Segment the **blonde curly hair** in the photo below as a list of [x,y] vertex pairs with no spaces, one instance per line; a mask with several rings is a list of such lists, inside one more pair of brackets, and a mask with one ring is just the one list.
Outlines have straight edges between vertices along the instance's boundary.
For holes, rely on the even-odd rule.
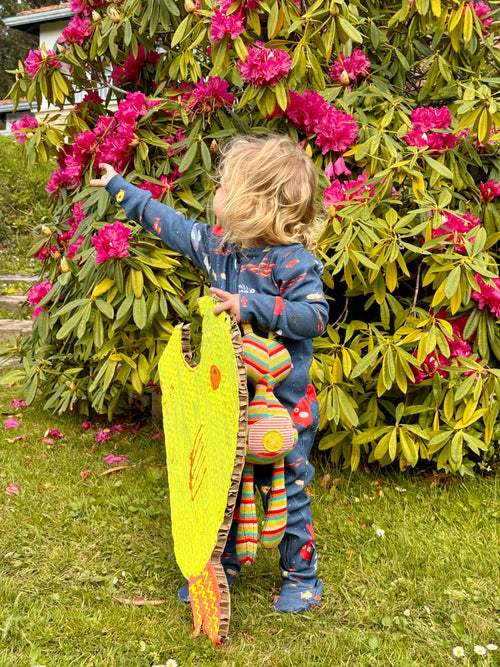
[[289,245],[300,242],[310,250],[314,248],[323,228],[323,222],[318,215],[318,176],[316,166],[309,156],[290,137],[283,135],[260,136],[238,136],[223,148],[218,170],[220,181],[225,193],[224,209],[217,222],[224,230],[224,241],[243,247],[263,245]]

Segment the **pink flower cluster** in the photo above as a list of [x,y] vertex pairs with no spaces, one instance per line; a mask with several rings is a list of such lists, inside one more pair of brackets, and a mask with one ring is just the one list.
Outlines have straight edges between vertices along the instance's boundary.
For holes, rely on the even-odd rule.
[[121,85],[126,82],[130,82],[135,84],[139,83],[142,70],[148,63],[156,67],[161,55],[155,51],[146,51],[141,43],[138,47],[137,57],[132,52],[122,66],[115,66],[112,71],[111,76],[116,85]]
[[207,81],[201,80],[198,82],[192,92],[191,100],[189,107],[191,111],[209,115],[214,111],[224,106],[229,108],[235,100],[235,96],[228,91],[229,82],[218,77],[209,77]]
[[243,0],[235,11],[229,13],[230,7],[234,4],[234,0],[219,0],[218,7],[215,8],[210,29],[210,36],[215,43],[221,40],[225,35],[229,35],[231,39],[235,39],[245,30],[246,24],[246,10],[256,11],[260,0]]
[[[449,345],[450,353],[448,357],[440,352],[436,351],[429,354],[422,363],[420,369],[412,368],[415,378],[414,383],[418,384],[437,373],[444,378],[448,377],[448,372],[443,367],[451,366],[454,359],[458,357],[465,358],[469,357],[472,352],[471,344],[463,338],[463,331],[469,316],[469,314],[450,320],[449,315],[443,308],[436,316],[440,319],[447,319],[452,326],[454,338],[445,337]],[[417,350],[412,356],[417,357]]]
[[91,34],[92,30],[92,22],[88,16],[82,16],[79,14],[75,14],[72,18],[67,26],[63,31],[60,39],[68,44],[77,44],[81,46]]
[[365,169],[356,180],[349,180],[342,183],[338,180],[333,180],[331,184],[324,192],[324,200],[325,206],[333,205],[338,208],[348,205],[349,202],[363,202],[366,198],[374,196],[374,184],[369,185],[365,184],[368,179]]
[[102,6],[104,6],[107,4],[107,0],[70,0],[70,8],[72,12],[86,16],[90,16],[93,10],[95,10]]
[[419,107],[411,112],[412,129],[403,137],[407,144],[421,148],[426,147],[436,153],[443,153],[447,150],[453,148],[460,139],[454,133],[437,132],[431,130],[441,130],[449,128],[453,119],[447,107],[435,108],[437,107]]
[[25,143],[26,137],[26,133],[22,130],[27,129],[34,129],[38,128],[38,122],[36,118],[28,114],[24,114],[18,123],[14,122],[12,124],[12,129],[15,133],[16,139],[19,144],[22,145]]
[[[28,300],[30,307],[34,307],[53,289],[53,285],[50,281],[46,279],[41,283],[36,283],[28,292]],[[35,309],[33,313],[33,320],[41,313],[45,306],[42,306]]]
[[478,307],[481,311],[487,306],[496,317],[500,317],[500,278],[495,278],[491,279],[491,284],[484,281],[479,274],[475,274],[475,279],[480,288],[479,292],[474,290],[471,294],[472,299],[478,302]]
[[316,133],[316,144],[321,148],[323,155],[332,150],[342,155],[353,144],[358,134],[359,130],[354,118],[345,112],[336,109],[331,105],[317,92],[306,89],[301,93],[290,92],[290,101],[286,110],[286,115],[299,129],[303,129],[307,135]]
[[114,223],[105,225],[99,229],[98,234],[90,238],[96,250],[96,258],[95,263],[100,264],[109,259],[128,257],[129,237],[131,230],[119,221]]
[[265,47],[264,43],[256,40],[255,45],[248,50],[246,62],[238,61],[238,68],[245,81],[256,88],[265,85],[273,86],[287,75],[291,68],[292,61],[289,55],[286,51],[279,49],[269,49]]
[[145,182],[137,184],[137,188],[138,187],[143,190],[148,191],[152,194],[153,198],[157,200],[162,200],[166,193],[173,190],[175,178],[170,178],[164,175],[161,175],[158,180],[164,185],[160,185],[146,180]]
[[487,182],[481,183],[479,187],[480,191],[481,198],[486,202],[490,202],[494,197],[500,197],[500,182],[497,182],[490,178]]
[[360,49],[354,49],[351,56],[346,56],[341,52],[331,69],[330,76],[335,83],[346,85],[341,79],[342,73],[345,71],[351,84],[358,84],[360,81],[368,76],[371,64],[369,60]]
[[57,58],[55,51],[49,49],[42,52],[41,48],[36,50],[30,50],[28,56],[24,62],[24,67],[27,74],[33,79],[41,69],[43,74],[45,74],[52,68],[62,69],[62,64]]
[[493,19],[490,6],[481,0],[478,2],[469,2],[468,6],[473,10],[480,20],[482,24],[485,29],[489,27],[492,23]]
[[83,172],[92,161],[96,164],[103,162],[111,164],[117,171],[122,172],[133,156],[135,147],[140,141],[135,133],[138,119],[145,114],[151,107],[161,103],[157,101],[149,101],[143,93],[137,92],[133,93],[129,92],[119,103],[114,116],[100,116],[93,131],[88,130],[76,135],[73,144],[65,146],[59,151],[58,161],[59,169],[53,172],[46,188],[49,193],[58,193],[62,187],[72,189],[80,185]]
[[[481,220],[469,212],[456,215],[448,212],[442,215],[442,224],[437,228],[432,230],[431,234],[431,238],[435,238],[441,236],[445,236],[445,243],[442,247],[453,242],[455,251],[461,253],[465,253],[465,239],[467,234],[473,229],[481,225]],[[468,240],[473,243],[475,237],[470,237]]]
[[69,243],[73,237],[80,223],[86,217],[82,207],[82,202],[76,202],[73,208],[71,219],[66,220],[64,224],[70,228],[57,236],[57,245],[50,245],[53,239],[52,235],[43,246],[34,254],[34,258],[38,259],[43,262],[50,256],[58,259],[64,251],[68,259],[74,259],[78,249],[85,239],[81,234],[73,244]]

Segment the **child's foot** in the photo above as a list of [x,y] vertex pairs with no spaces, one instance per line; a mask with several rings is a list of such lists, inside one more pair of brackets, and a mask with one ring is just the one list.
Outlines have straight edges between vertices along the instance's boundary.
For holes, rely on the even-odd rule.
[[280,595],[275,598],[273,606],[276,611],[292,613],[301,613],[309,610],[315,607],[320,603],[323,589],[323,582],[318,578],[313,586],[307,587],[293,581],[285,580],[280,591]]
[[[236,582],[237,577],[239,573],[238,570],[231,568],[224,568],[224,572],[225,572],[229,587],[231,588]],[[186,583],[179,589],[178,594],[178,598],[181,602],[188,603],[190,602],[189,593],[189,585],[190,584]]]

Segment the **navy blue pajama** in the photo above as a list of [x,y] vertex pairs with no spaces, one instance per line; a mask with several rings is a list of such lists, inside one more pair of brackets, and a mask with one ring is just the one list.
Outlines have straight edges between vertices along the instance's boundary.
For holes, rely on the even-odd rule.
[[[145,229],[158,236],[173,250],[188,257],[208,274],[212,286],[240,296],[241,321],[250,323],[256,335],[266,336],[273,331],[291,355],[292,367],[288,375],[275,389],[275,396],[288,410],[298,430],[298,443],[285,459],[285,484],[287,499],[287,523],[285,535],[280,545],[280,567],[284,580],[284,587],[296,588],[309,597],[308,591],[321,595],[321,587],[316,575],[317,562],[310,499],[305,490],[314,475],[314,469],[308,459],[318,424],[318,404],[309,376],[313,353],[312,338],[322,334],[328,321],[328,305],[324,296],[321,278],[323,268],[320,262],[299,243],[286,246],[262,246],[242,249],[222,244],[222,229],[196,221],[153,199],[150,193],[134,186],[120,176],[114,176],[105,188],[124,209],[128,217],[140,223]],[[233,522],[223,560],[226,568],[239,570],[235,547],[235,522]],[[271,465],[255,466],[255,480],[266,503],[266,491],[271,482]]]

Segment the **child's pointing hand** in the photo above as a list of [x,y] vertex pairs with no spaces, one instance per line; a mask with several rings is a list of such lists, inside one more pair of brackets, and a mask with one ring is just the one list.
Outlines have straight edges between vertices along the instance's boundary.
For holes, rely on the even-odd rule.
[[119,174],[110,164],[105,163],[101,163],[98,165],[100,170],[105,170],[105,174],[104,174],[98,179],[90,179],[90,185],[96,187],[105,187],[114,176]]
[[214,309],[214,314],[217,315],[223,311],[227,311],[235,317],[238,323],[241,321],[240,308],[240,299],[239,294],[233,294],[217,288],[211,287],[210,291],[214,294],[223,299],[223,302],[216,305]]

